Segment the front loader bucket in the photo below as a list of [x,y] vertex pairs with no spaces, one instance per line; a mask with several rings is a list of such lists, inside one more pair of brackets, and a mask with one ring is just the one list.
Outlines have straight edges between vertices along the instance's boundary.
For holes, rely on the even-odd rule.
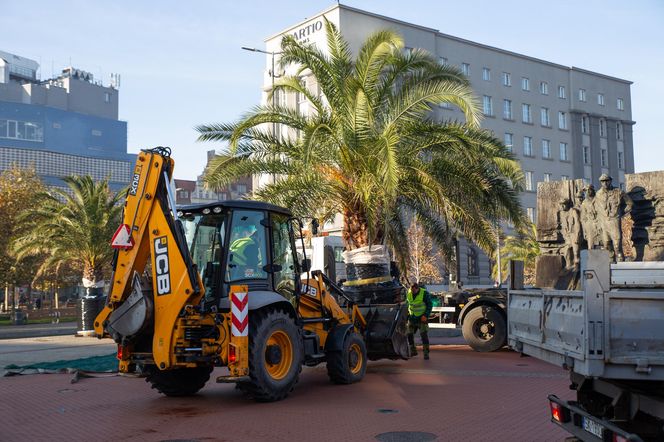
[[365,335],[367,350],[367,356],[370,360],[387,359],[407,359],[410,357],[407,339],[407,308],[406,304],[384,304],[358,307],[366,320],[367,324]]

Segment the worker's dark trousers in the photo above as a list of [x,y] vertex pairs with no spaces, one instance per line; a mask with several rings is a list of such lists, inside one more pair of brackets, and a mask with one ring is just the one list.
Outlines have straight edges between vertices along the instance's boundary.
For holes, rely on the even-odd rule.
[[414,321],[409,321],[407,338],[411,349],[415,353],[414,333],[419,330],[423,346],[423,351],[425,355],[429,354],[428,324]]

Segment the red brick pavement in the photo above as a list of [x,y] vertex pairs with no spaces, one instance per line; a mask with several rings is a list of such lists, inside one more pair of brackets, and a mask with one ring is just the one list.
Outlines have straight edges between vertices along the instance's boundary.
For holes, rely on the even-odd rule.
[[[33,375],[0,379],[0,441],[156,441],[179,440],[228,441],[372,441],[378,434],[395,431],[420,431],[436,434],[439,441],[562,441],[567,435],[549,421],[547,394],[553,393],[566,398],[572,398],[566,373],[562,369],[506,350],[488,354],[477,353],[462,345],[434,346],[430,362],[419,358],[409,361],[384,361],[371,363],[366,378],[360,384],[340,386],[329,383],[323,366],[304,370],[296,389],[285,401],[263,404],[248,401],[233,386],[211,382],[194,398],[169,398],[161,396],[140,378],[119,377],[83,379],[76,383],[70,383],[71,375]],[[394,413],[381,413],[378,409],[391,409]],[[218,368],[212,376],[224,372]]]

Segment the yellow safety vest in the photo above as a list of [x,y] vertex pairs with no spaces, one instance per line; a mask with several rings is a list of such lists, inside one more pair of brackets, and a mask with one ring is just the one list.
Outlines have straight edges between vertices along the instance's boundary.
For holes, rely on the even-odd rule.
[[420,288],[418,293],[414,298],[410,288],[407,293],[408,311],[411,316],[421,316],[425,314],[426,310],[426,303],[424,302],[425,290],[424,288]]
[[249,245],[254,244],[254,240],[249,237],[244,238],[240,238],[234,241],[230,246],[230,250],[233,255],[233,263],[239,265],[247,265],[247,258],[245,255],[245,250]]

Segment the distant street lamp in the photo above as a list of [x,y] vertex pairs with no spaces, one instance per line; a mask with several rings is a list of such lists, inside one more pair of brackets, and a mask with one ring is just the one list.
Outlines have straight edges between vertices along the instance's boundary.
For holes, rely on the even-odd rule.
[[[282,76],[275,74],[275,55],[279,55],[283,52],[265,51],[257,48],[251,47],[244,47],[243,45],[242,49],[248,51],[252,52],[256,52],[266,54],[271,56],[271,69],[269,72],[271,79],[271,84],[272,104],[273,108],[276,107],[276,95],[274,89],[275,79]],[[277,128],[276,123],[273,123],[272,128],[273,135],[276,139],[277,135]],[[276,178],[275,174],[272,174],[272,181],[273,185],[276,182]]]

